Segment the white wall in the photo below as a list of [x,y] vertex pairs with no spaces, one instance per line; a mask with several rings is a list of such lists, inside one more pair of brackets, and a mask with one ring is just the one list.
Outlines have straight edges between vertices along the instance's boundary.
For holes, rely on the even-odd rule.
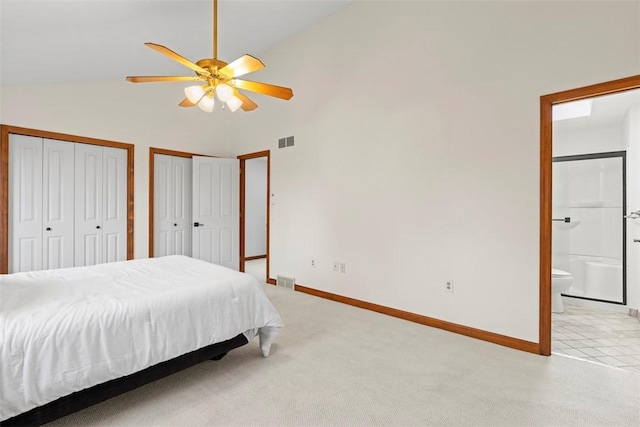
[[[1,122],[10,124],[136,143],[136,257],[147,255],[148,145],[223,155],[272,149],[271,273],[293,276],[306,286],[526,340],[538,341],[539,143],[539,96],[549,93],[637,74],[640,69],[640,4],[634,2],[382,2],[357,2],[259,57],[268,67],[250,78],[292,87],[296,96],[289,102],[254,95],[261,108],[252,113],[234,115],[230,123],[220,124],[207,115],[191,115],[173,107],[182,97],[173,85],[131,85],[125,82],[2,89]],[[277,138],[292,135],[296,136],[296,146],[278,151]],[[332,272],[332,261],[347,262],[346,274]],[[456,292],[445,294],[443,282],[453,278]],[[310,258],[318,260],[315,268],[310,267]]]
[[266,255],[266,229],[267,177],[267,162],[266,157],[250,159],[245,161],[245,233],[245,257]]
[[[640,5],[636,2],[358,2],[260,57],[268,67],[254,79],[291,86],[296,94],[288,103],[256,96],[262,114],[234,117],[234,147],[238,153],[272,149],[271,273],[293,276],[301,285],[526,340],[538,341],[539,263],[539,101],[541,95],[637,74],[640,69]],[[295,134],[296,146],[277,150],[277,138]],[[332,272],[332,261],[347,262],[346,274]],[[455,293],[444,293],[446,279],[455,280]]]
[[[2,86],[0,94],[0,123],[11,125],[135,144],[134,209],[134,258],[148,257],[149,175],[149,146],[183,151],[221,156],[229,156],[226,122],[197,109],[184,109],[176,106],[184,97],[183,84],[134,84],[126,82],[123,77],[122,81],[106,81],[86,83],[30,86]],[[217,111],[220,115],[229,116],[230,111]]]
[[610,125],[592,129],[577,129],[560,131],[553,130],[553,157],[572,155],[600,153],[625,150],[627,146],[623,140],[622,129],[620,125]]

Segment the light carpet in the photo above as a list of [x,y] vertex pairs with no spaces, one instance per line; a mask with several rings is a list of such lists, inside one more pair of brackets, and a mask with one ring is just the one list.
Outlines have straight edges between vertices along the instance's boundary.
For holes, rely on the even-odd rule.
[[640,426],[640,374],[557,356],[547,357],[534,355],[281,288],[265,285],[266,292],[283,317],[286,326],[276,340],[269,358],[262,357],[256,340],[231,352],[221,361],[209,361],[56,421],[49,425],[171,426],[546,426]]

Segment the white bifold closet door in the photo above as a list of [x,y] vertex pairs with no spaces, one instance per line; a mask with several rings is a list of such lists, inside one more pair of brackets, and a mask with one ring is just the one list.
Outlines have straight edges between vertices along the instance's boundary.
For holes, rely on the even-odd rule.
[[224,266],[235,270],[239,270],[239,160],[207,157],[193,156],[193,257]]
[[192,158],[158,154],[154,154],[154,226],[153,255],[157,257],[169,255],[192,255],[192,231],[191,227],[192,215]]
[[126,260],[127,245],[127,151],[122,149],[86,144],[75,144],[75,266],[82,266]]
[[74,178],[73,174],[74,162],[74,144],[29,136],[11,134],[9,138],[10,167],[9,186],[9,273],[68,267],[73,267],[74,235]]

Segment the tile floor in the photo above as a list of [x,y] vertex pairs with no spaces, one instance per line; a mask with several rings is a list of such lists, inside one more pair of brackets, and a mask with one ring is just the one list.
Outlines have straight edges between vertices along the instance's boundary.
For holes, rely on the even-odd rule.
[[552,354],[574,357],[627,370],[640,372],[640,321],[636,318],[623,313],[617,313],[597,310],[565,304],[565,313],[552,313]]

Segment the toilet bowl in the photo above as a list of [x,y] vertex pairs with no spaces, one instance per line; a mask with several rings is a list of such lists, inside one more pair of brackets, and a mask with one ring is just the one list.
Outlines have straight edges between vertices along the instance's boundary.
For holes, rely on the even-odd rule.
[[561,293],[567,291],[571,286],[573,282],[573,277],[571,273],[562,270],[556,269],[552,269],[552,281],[551,285],[552,297],[552,312],[556,313],[560,313],[564,312],[563,303]]

